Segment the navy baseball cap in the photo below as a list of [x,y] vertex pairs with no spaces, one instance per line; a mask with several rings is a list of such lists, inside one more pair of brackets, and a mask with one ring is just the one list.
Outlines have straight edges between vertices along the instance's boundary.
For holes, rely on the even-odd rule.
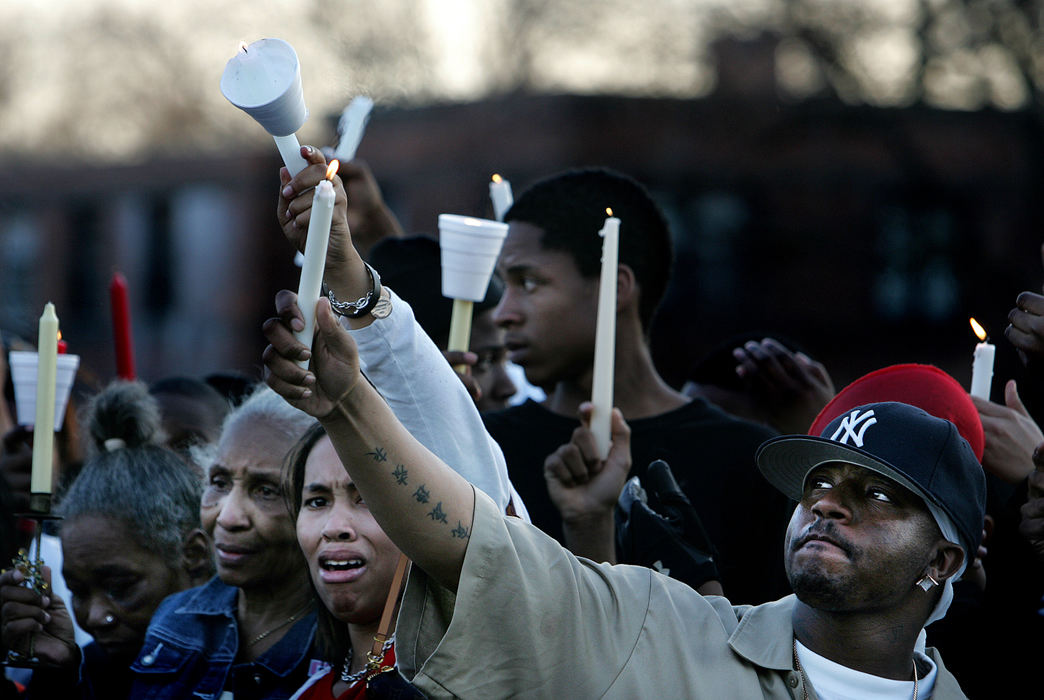
[[936,505],[951,519],[961,539],[967,562],[972,562],[980,542],[985,509],[986,489],[984,473],[970,446],[951,422],[931,415],[921,409],[899,402],[883,402],[863,405],[849,410],[838,416],[823,429],[820,436],[795,435],[775,437],[760,445],[756,457],[758,467],[769,482],[794,501],[800,500],[806,476],[813,469],[829,462],[845,462],[875,471],[897,482],[926,501]]

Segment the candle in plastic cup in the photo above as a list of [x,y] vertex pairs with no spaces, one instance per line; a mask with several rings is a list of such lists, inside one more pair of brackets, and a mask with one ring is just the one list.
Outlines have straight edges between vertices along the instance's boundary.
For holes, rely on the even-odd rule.
[[290,44],[280,39],[265,38],[243,47],[227,62],[220,84],[222,93],[232,104],[246,112],[274,137],[278,148],[291,175],[295,175],[307,165],[300,155],[300,145],[295,134],[307,120],[308,113],[304,102],[299,61],[296,53]]
[[[38,357],[37,352],[11,351],[8,356],[13,382],[16,404],[16,419],[19,425],[28,426],[34,425],[36,412],[36,384]],[[80,361],[79,355],[59,354],[56,359],[56,393],[54,415],[54,430],[62,430],[67,405]]]
[[447,214],[439,214],[439,238],[441,253],[442,281],[442,292],[444,297],[478,302],[484,299],[508,229],[507,224],[485,219]]

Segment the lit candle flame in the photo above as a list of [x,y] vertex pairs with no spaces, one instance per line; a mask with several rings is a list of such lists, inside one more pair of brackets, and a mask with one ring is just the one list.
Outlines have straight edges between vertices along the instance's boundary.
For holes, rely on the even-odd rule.
[[973,330],[976,335],[980,341],[986,341],[987,334],[985,330],[974,318],[970,318],[970,323]]
[[496,174],[493,174],[491,179],[494,183],[498,183],[502,182],[502,178],[499,174],[495,173]]
[[607,207],[605,211],[608,216],[613,216],[613,212],[611,208]]
[[63,336],[62,335],[61,331],[59,330],[57,334],[57,341],[61,341]]
[[332,180],[336,174],[339,168],[339,162],[336,158],[329,163],[326,173],[326,180]]

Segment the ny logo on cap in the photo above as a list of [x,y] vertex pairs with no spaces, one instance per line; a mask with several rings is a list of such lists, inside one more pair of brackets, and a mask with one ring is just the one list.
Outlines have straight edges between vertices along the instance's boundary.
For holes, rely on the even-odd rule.
[[843,418],[835,433],[831,436],[831,440],[837,441],[846,445],[850,437],[856,447],[862,447],[865,431],[877,422],[872,409],[861,414],[857,408]]

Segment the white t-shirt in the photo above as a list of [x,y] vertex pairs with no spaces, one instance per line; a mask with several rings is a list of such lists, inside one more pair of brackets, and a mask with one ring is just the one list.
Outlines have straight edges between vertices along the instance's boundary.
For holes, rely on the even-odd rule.
[[[821,700],[910,700],[913,692],[913,681],[897,681],[857,671],[832,661],[810,650],[796,641],[798,660],[809,682]],[[931,671],[918,681],[918,700],[925,700],[931,697],[937,673],[936,665],[930,658],[919,652],[915,652],[921,668],[926,664],[930,666]]]

